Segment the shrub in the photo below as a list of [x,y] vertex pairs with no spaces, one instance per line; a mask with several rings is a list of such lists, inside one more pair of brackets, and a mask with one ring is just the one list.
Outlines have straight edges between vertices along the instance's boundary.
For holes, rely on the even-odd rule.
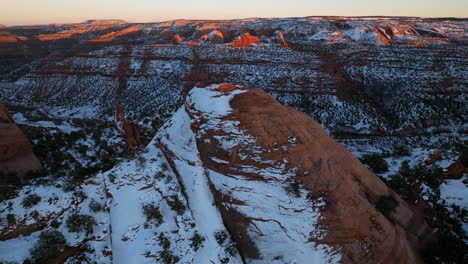
[[160,171],[156,173],[155,178],[157,179],[161,179],[165,177],[166,175],[161,171]]
[[0,202],[2,202],[6,200],[12,199],[18,196],[18,192],[13,188],[11,186],[1,185],[0,186]]
[[378,211],[380,212],[388,219],[392,222],[394,221],[392,217],[391,218],[391,213],[395,211],[396,208],[399,204],[397,200],[392,196],[381,196],[375,206]]
[[407,147],[403,145],[399,145],[394,148],[394,152],[393,155],[397,157],[411,156],[410,155],[410,149]]
[[103,210],[103,206],[100,203],[93,199],[93,200],[90,201],[89,205],[89,209],[93,212],[95,213]]
[[151,204],[147,204],[143,206],[143,212],[148,222],[155,220],[158,225],[160,225],[163,221],[163,217],[159,210],[159,208]]
[[164,171],[167,171],[168,169],[168,165],[166,163],[162,163],[161,165],[161,169]]
[[216,240],[219,245],[223,245],[227,238],[228,238],[227,234],[223,231],[222,230],[220,231],[215,232],[215,236],[214,234]]
[[170,205],[171,209],[175,211],[180,215],[181,215],[185,212],[186,208],[183,202],[175,195],[174,197],[173,195],[174,202]]
[[0,171],[0,184],[3,185],[12,185],[17,186],[21,185],[21,181],[17,174],[14,172],[9,172],[5,173]]
[[158,237],[159,244],[162,248],[166,250],[170,248],[171,243],[167,237],[165,237],[163,233],[160,233]]
[[296,196],[296,197],[300,197],[300,187],[298,183],[290,183],[285,189],[288,195],[292,195],[292,194]]
[[137,166],[142,169],[146,168],[145,167],[146,162],[146,158],[143,156],[138,156],[137,159]]
[[29,208],[33,206],[38,204],[41,200],[41,197],[36,194],[31,194],[29,195],[23,199],[22,204],[24,208]]
[[8,214],[6,218],[9,225],[13,225],[16,224],[16,218],[14,214]]
[[55,229],[59,228],[61,224],[59,221],[55,220],[53,220],[52,222],[51,220],[50,226]]
[[376,154],[366,154],[360,159],[362,163],[367,165],[374,173],[383,173],[388,172],[389,169],[388,164],[384,159],[382,155]]
[[31,257],[34,261],[34,263],[47,263],[50,259],[54,257],[64,250],[67,245],[66,240],[62,233],[55,231],[44,231],[40,234],[39,239],[35,246],[31,250]]
[[237,250],[237,246],[235,242],[231,241],[227,246],[225,249],[225,250],[229,255],[234,256],[236,254]]
[[94,230],[94,226],[96,225],[96,221],[93,217],[89,215],[85,215],[73,214],[67,219],[66,224],[67,229],[68,228],[69,232],[73,232],[77,233],[86,232],[86,235],[92,234]]
[[180,260],[178,256],[174,256],[173,252],[169,250],[163,250],[160,254],[161,261],[165,264],[173,264],[179,262],[179,260]]
[[196,252],[199,248],[203,246],[203,243],[205,240],[206,239],[197,233],[195,233],[193,237],[189,240],[193,241],[191,243],[191,247],[195,249]]

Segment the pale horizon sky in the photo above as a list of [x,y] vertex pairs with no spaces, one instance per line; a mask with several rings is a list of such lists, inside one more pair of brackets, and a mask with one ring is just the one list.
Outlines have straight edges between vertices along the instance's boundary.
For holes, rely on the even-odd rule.
[[0,24],[13,25],[60,23],[71,23],[80,22],[90,19],[121,19],[131,22],[156,22],[177,19],[228,19],[258,17],[293,17],[316,16],[406,16],[429,17],[468,17],[468,0],[352,0],[232,0],[226,1],[218,0],[81,0],[1,0]]

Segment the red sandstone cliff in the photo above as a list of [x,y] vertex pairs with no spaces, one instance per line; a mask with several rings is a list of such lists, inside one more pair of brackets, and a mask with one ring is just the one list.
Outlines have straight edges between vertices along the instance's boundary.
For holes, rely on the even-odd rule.
[[32,150],[32,146],[28,139],[18,127],[11,115],[6,107],[0,104],[0,171],[4,172],[13,171],[22,174],[31,171],[40,170],[42,167],[39,161],[33,153]]

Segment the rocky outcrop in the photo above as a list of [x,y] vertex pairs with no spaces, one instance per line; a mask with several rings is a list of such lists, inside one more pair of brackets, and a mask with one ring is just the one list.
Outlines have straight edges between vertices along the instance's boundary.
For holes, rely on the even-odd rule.
[[27,138],[18,127],[8,110],[4,105],[0,104],[0,172],[8,172],[12,171],[21,175],[29,171],[36,171],[42,169],[41,164],[32,151],[32,146]]
[[[422,215],[403,200],[365,167],[344,147],[329,136],[318,124],[305,114],[283,106],[262,90],[249,88],[235,89],[229,84],[193,89],[185,106],[193,122],[192,128],[196,135],[199,154],[208,174],[211,188],[225,224],[236,242],[243,259],[279,263],[289,263],[293,260],[322,262],[340,259],[344,263],[421,263],[417,250],[431,234]],[[396,202],[388,212],[379,212],[375,205],[390,200]],[[221,106],[227,103],[228,110]],[[273,246],[278,242],[282,246]]]
[[179,35],[175,35],[173,39],[174,44],[178,45],[183,42],[183,40]]
[[194,41],[189,41],[188,44],[188,46],[195,47],[193,46],[198,46],[198,43]]
[[123,107],[119,104],[116,109],[116,121],[123,131],[123,136],[129,146],[136,148],[144,147],[143,146],[142,138],[141,136],[138,128],[136,124],[133,123],[126,120]]
[[468,168],[465,167],[462,160],[462,157],[460,157],[452,164],[447,168],[446,177],[450,179],[460,179],[466,174],[468,174]]
[[222,33],[223,32],[217,31],[219,30],[215,30],[209,33],[210,34],[205,35],[201,38],[203,41],[215,43],[223,43],[224,41],[224,37]]
[[281,33],[279,33],[278,36],[279,43],[278,47],[285,48],[289,48],[288,44],[284,38],[283,34]]
[[244,33],[244,34],[235,39],[229,46],[236,47],[249,47],[260,42],[260,39],[254,36],[253,36],[249,33]]

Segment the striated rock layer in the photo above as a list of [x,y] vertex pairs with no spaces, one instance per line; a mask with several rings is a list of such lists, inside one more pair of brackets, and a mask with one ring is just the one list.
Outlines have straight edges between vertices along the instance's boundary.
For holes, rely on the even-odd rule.
[[[235,89],[225,84],[192,89],[181,113],[176,114],[170,131],[180,130],[191,123],[197,148],[183,152],[197,152],[201,162],[192,160],[186,163],[195,166],[203,164],[209,185],[228,231],[237,243],[240,254],[247,263],[328,263],[334,262],[351,263],[421,263],[417,252],[418,246],[423,245],[431,233],[422,216],[367,169],[345,148],[327,135],[320,125],[305,114],[283,106],[262,90],[244,87]],[[380,198],[392,196],[398,203],[394,211],[385,216],[374,207]],[[172,133],[162,140],[172,149],[171,144],[186,148],[191,144],[177,143]],[[178,155],[173,151],[176,160],[183,160],[184,154]],[[176,121],[180,116],[187,116],[190,120]]]
[[4,105],[0,104],[0,172],[9,172],[11,171],[23,174],[29,171],[34,171],[39,170],[42,168],[41,164],[32,151],[32,146],[27,138],[17,126],[14,120],[8,110]]

